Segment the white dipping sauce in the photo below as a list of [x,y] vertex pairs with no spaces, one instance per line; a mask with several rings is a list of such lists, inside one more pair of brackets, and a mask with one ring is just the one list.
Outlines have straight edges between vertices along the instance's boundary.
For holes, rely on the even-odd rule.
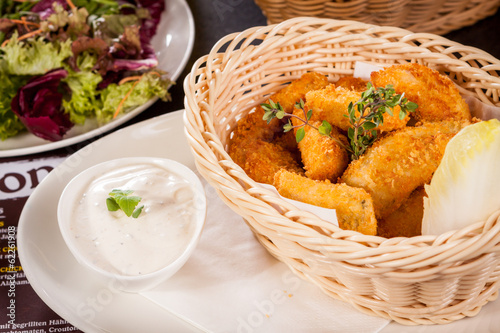
[[[171,171],[154,164],[143,164],[126,166],[105,173],[95,178],[89,185],[86,191],[75,204],[74,216],[71,223],[71,228],[79,249],[91,259],[93,264],[107,271],[124,275],[141,275],[156,271],[172,263],[186,248],[195,229],[196,209],[195,194],[193,189],[187,181]],[[122,210],[111,212],[107,209],[106,200],[113,189],[129,190],[135,191],[130,195],[142,197],[137,207],[145,205],[138,218],[127,217]]]

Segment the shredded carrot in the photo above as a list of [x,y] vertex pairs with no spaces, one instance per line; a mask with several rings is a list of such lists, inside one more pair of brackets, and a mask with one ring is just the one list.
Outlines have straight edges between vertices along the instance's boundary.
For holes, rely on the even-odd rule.
[[75,9],[76,7],[72,2],[71,0],[66,0],[67,4],[69,5],[71,9]]
[[[121,85],[124,83],[131,81],[138,80],[139,80],[146,74],[143,74],[139,76],[132,76],[124,78],[120,81],[119,82],[118,84]],[[149,74],[155,74],[159,77],[161,77],[161,74],[155,71],[150,71]]]
[[118,84],[121,85],[125,83],[130,81],[139,80],[141,79],[143,75],[139,75],[141,76],[132,76],[124,78],[121,81],[120,80]]
[[[113,116],[113,119],[117,117],[124,103],[128,98],[139,81],[145,74],[143,74],[139,76],[133,76],[127,77],[121,80],[120,80],[118,84],[121,85],[127,82],[134,81],[135,79],[135,81],[131,88],[125,96],[120,102]],[[155,74],[161,77],[161,74],[155,71],[151,71],[150,74]]]
[[11,22],[25,25],[25,26],[29,25],[39,27],[41,26],[38,23],[26,21],[25,17],[21,17],[23,18],[20,20],[14,19],[10,19]]
[[159,77],[161,77],[161,74],[155,71],[148,72],[151,74],[155,74]]
[[32,31],[23,35],[18,38],[18,40],[23,40],[29,38],[38,34],[44,31],[42,29],[38,29],[33,31]]
[[[33,31],[32,31],[23,35],[18,38],[18,40],[23,40],[31,37],[44,31],[42,29],[38,29]],[[11,39],[6,39],[1,45],[1,47],[4,47],[10,40]]]
[[[28,38],[29,38],[38,34],[44,31],[41,29],[38,29],[31,31],[26,34],[23,35],[16,40],[22,40]],[[10,40],[11,39],[5,39],[1,46],[4,47]]]
[[124,103],[128,98],[139,81],[138,79],[137,81],[135,81],[131,88],[120,102],[113,116],[113,119],[115,119],[118,115],[122,108]]

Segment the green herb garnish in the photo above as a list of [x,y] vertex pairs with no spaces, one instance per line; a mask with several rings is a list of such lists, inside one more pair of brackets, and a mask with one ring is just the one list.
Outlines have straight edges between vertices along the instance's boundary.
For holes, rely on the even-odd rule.
[[304,111],[304,118],[285,112],[280,104],[276,103],[271,100],[267,103],[261,104],[265,112],[263,119],[269,123],[274,118],[282,119],[286,117],[298,119],[302,122],[298,125],[294,126],[290,120],[283,127],[285,132],[297,128],[296,135],[296,141],[299,142],[304,138],[305,134],[304,126],[309,126],[315,129],[321,134],[329,137],[334,140],[351,154],[352,159],[358,159],[366,150],[370,146],[374,143],[377,137],[377,133],[376,128],[383,124],[383,114],[387,112],[392,116],[394,108],[399,105],[401,110],[398,115],[402,120],[409,112],[413,112],[418,107],[416,103],[410,102],[404,97],[404,94],[396,94],[392,85],[388,85],[384,88],[380,87],[376,89],[368,82],[367,89],[361,94],[361,98],[355,103],[349,103],[347,116],[352,127],[348,129],[349,146],[344,145],[341,141],[331,136],[332,127],[331,124],[324,120],[320,126],[316,127],[309,122],[312,115],[312,110],[305,111],[303,99],[294,106]]
[[[383,116],[386,112],[393,117],[393,111],[396,106],[400,106],[399,118],[404,119],[408,113],[415,111],[418,106],[417,104],[409,101],[404,97],[404,94],[396,94],[392,85],[388,85],[384,88],[380,87],[376,89],[368,82],[367,90],[362,93],[360,100],[353,104],[352,101],[348,107],[348,114],[349,120],[353,127],[348,129],[348,135],[351,146],[351,152],[353,159],[357,159],[365,152],[367,148],[373,144],[377,137],[377,132],[375,129],[383,124]],[[356,109],[360,113],[356,117]]]
[[144,206],[143,205],[137,208],[138,203],[143,199],[138,196],[129,196],[134,192],[131,190],[126,190],[114,189],[109,193],[109,197],[106,200],[106,204],[109,211],[116,211],[122,209],[128,217],[132,216],[133,218],[137,218],[140,214]]

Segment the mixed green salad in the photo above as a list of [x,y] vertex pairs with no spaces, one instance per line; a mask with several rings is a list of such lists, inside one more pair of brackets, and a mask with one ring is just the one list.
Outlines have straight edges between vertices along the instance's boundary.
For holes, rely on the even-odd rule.
[[81,125],[92,118],[102,125],[133,108],[141,105],[153,97],[170,100],[168,89],[172,83],[164,72],[156,68],[158,61],[150,43],[165,8],[165,0],[0,0],[0,139],[4,140],[26,130],[37,136],[50,141],[61,140],[74,125]]

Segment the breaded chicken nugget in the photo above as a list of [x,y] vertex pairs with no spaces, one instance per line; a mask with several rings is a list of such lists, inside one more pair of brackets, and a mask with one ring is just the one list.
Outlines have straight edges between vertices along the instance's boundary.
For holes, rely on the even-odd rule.
[[[309,126],[304,126],[305,134],[304,138],[298,143],[301,159],[304,166],[306,176],[315,180],[329,180],[333,182],[337,182],[337,180],[344,172],[350,160],[348,152],[336,141],[326,136],[320,134],[319,131]],[[331,136],[342,143],[345,146],[349,146],[347,137],[340,133],[337,128],[332,127]],[[322,124],[319,122],[312,122],[311,125],[318,127]],[[298,122],[294,119],[293,123],[296,124]]]
[[293,131],[289,131],[289,132],[280,133],[274,137],[273,143],[277,144],[278,145],[291,152],[297,161],[301,161],[301,154],[297,144],[295,135]]
[[285,112],[292,113],[295,107],[295,103],[299,102],[302,98],[304,101],[306,93],[312,90],[322,89],[323,88],[330,84],[329,83],[326,76],[320,74],[315,72],[311,72],[303,74],[299,79],[293,81],[288,85],[284,88],[280,90],[270,97],[275,103],[279,102]]
[[336,88],[337,87],[342,87],[349,90],[360,92],[362,92],[366,90],[368,81],[364,80],[364,79],[351,76],[346,76],[341,78],[335,83]]
[[423,214],[423,199],[426,195],[424,187],[420,187],[411,193],[407,200],[395,211],[383,219],[378,219],[378,228],[377,235],[388,238],[395,237],[411,237],[421,235],[421,229]]
[[300,175],[284,170],[280,170],[275,175],[275,186],[280,194],[284,197],[318,206],[331,209],[335,209],[340,228],[347,230],[354,230],[367,235],[375,235],[377,231],[377,222],[374,215],[372,200],[367,192],[360,188],[351,187],[344,184],[333,184],[328,181],[316,181]]
[[390,133],[379,139],[357,160],[351,162],[340,180],[350,186],[364,188],[372,197],[375,209],[376,218],[384,218],[399,208],[415,189],[429,182],[441,159],[448,141],[463,127],[469,124],[469,122],[442,122],[440,123],[427,123],[418,127],[409,127]]
[[281,169],[286,169],[298,173],[303,173],[303,170],[289,151],[278,145],[273,143],[267,142],[257,139],[248,139],[248,137],[237,138],[231,145],[228,152],[232,159],[237,164],[246,172],[249,177],[255,181],[272,185],[274,180],[274,174]]
[[[290,139],[290,134],[283,133],[282,127],[283,123],[275,117],[269,124],[263,118],[265,111],[259,106],[239,120],[229,142],[228,152],[232,159],[255,181],[272,184],[274,173],[281,168],[289,169],[295,172],[303,173],[300,163],[296,160],[298,149],[295,142]],[[326,76],[316,73],[306,73],[270,97],[275,103],[280,103],[286,112],[293,112],[295,103],[303,99],[308,91],[325,87],[328,83]]]
[[231,140],[238,138],[245,137],[253,139],[259,139],[268,142],[272,141],[276,133],[282,132],[282,125],[279,119],[276,118],[271,120],[269,124],[263,118],[265,112],[261,106],[258,106],[251,112],[238,121],[237,125],[233,132]]
[[[286,112],[293,113],[295,103],[305,98],[305,95],[308,91],[325,87],[328,83],[326,76],[316,73],[306,73],[299,78],[277,92],[270,97],[275,103],[280,103]],[[275,118],[268,124],[263,118],[265,112],[260,105],[239,120],[234,131],[233,137],[242,136],[251,136],[256,139],[260,139],[269,142],[273,140],[276,133],[281,133],[283,124],[279,119]],[[265,103],[269,103],[268,99]]]
[[451,80],[437,71],[416,63],[407,63],[409,64],[395,65],[371,74],[371,81],[375,87],[384,87],[389,84],[393,85],[396,92],[399,94],[405,93],[405,96],[408,100],[418,104],[415,114],[416,119],[424,121],[461,120],[459,119],[471,120],[471,115],[468,106]]
[[[306,99],[305,108],[312,111],[312,120],[325,120],[344,131],[351,127],[348,116],[348,107],[350,103],[355,103],[361,98],[361,92],[355,91],[341,87],[337,87],[333,84],[325,88],[320,90],[311,91],[306,94]],[[409,119],[408,115],[403,119],[399,119],[399,113],[400,109],[398,105],[394,110],[392,117],[389,113],[384,113],[384,122],[377,130],[380,132],[386,132],[405,127]]]

